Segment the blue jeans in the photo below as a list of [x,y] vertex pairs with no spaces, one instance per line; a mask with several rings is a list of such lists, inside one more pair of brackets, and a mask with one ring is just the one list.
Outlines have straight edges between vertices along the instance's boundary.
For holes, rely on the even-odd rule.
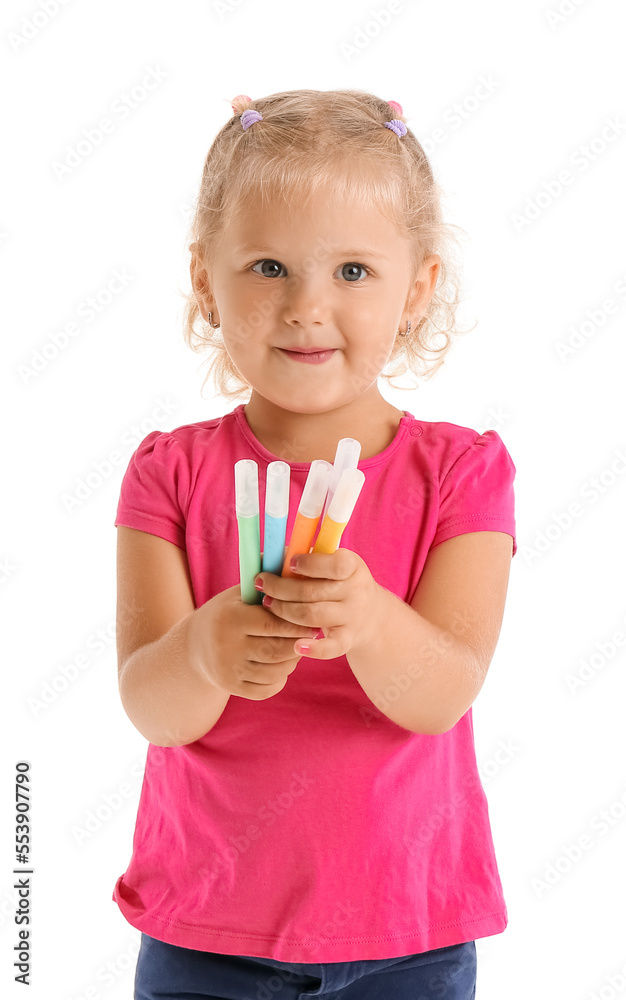
[[135,977],[134,1000],[271,1000],[302,1000],[309,997],[323,997],[327,1000],[474,1000],[476,985],[476,947],[472,941],[398,958],[317,964],[298,964],[257,957],[227,955],[184,948],[167,944],[142,933]]

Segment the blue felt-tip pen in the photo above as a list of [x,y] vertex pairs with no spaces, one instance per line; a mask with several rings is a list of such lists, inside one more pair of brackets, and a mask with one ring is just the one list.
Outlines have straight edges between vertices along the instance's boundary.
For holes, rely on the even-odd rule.
[[263,569],[277,575],[281,575],[285,553],[285,544],[287,520],[289,511],[290,467],[285,461],[274,461],[267,466],[266,481],[264,525],[264,539],[262,559]]

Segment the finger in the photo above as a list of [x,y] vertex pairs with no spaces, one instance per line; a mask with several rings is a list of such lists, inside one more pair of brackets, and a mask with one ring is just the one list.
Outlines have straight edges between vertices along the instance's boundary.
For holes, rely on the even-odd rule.
[[341,624],[339,619],[341,602],[326,602],[322,601],[312,602],[282,601],[276,598],[270,598],[266,596],[265,600],[271,602],[266,607],[277,617],[287,622],[312,629],[335,627]]
[[320,629],[316,627],[290,621],[274,614],[261,606],[258,606],[258,613],[251,617],[246,626],[246,634],[253,636],[281,636],[289,638],[306,637],[315,637]]
[[[289,564],[295,560],[296,570],[296,577],[324,578],[330,580],[345,580],[353,574],[362,560],[356,553],[348,549],[338,548],[335,553],[312,553],[295,555]],[[267,572],[261,572],[256,576],[254,581],[264,593],[268,592],[266,588],[268,585],[272,594],[276,592],[276,585],[280,583],[285,584],[294,582],[294,577],[285,577]]]
[[290,563],[290,570],[298,575],[333,580],[340,580],[347,579],[355,570],[360,557],[349,549],[339,548],[333,553],[316,553],[300,554],[294,557],[295,570]]
[[[276,665],[289,660],[295,655],[303,655],[294,652],[294,638],[268,636],[251,642],[248,653],[247,662],[249,668],[256,669],[256,665]],[[300,641],[307,643],[312,639],[300,637]]]
[[294,643],[294,650],[296,654],[317,659],[330,659],[344,655],[351,648],[352,642],[349,630],[346,626],[338,626],[330,629],[324,629],[327,637],[318,640],[302,639]]
[[279,600],[288,603],[306,603],[335,602],[346,599],[348,583],[343,580],[331,580],[323,578],[288,577],[284,578],[272,577],[265,580],[262,603],[264,607],[273,609],[273,600]]

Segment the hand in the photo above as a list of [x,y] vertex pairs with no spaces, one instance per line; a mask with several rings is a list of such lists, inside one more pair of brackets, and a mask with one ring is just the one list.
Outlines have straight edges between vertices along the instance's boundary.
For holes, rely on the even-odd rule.
[[190,624],[189,643],[191,659],[204,679],[223,691],[252,700],[262,700],[275,696],[286,684],[289,676],[296,668],[302,653],[294,653],[294,639],[299,637],[306,641],[317,634],[316,630],[282,620],[258,604],[250,605],[242,603],[239,584],[217,594],[194,612]]
[[[323,629],[325,638],[312,640],[305,637],[294,644],[295,651],[302,655],[323,659],[337,657],[368,643],[373,629],[377,628],[379,599],[382,588],[376,583],[363,559],[356,552],[340,547],[332,554],[310,553],[297,556],[297,577],[282,577],[265,571],[257,575],[255,582],[260,580],[265,594],[264,604],[276,616],[288,622]],[[300,649],[304,643],[309,646],[309,651]]]

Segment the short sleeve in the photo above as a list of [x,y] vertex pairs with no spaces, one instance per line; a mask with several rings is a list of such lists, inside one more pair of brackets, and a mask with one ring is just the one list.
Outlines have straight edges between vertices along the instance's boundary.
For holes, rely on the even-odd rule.
[[501,438],[494,430],[490,429],[477,437],[474,443],[459,456],[449,469],[440,487],[440,505],[436,532],[431,545],[435,545],[457,535],[475,531],[500,531],[510,534],[513,539],[513,556],[517,550],[515,531],[513,482],[516,474],[516,468]]
[[186,548],[186,515],[190,476],[187,458],[181,446],[171,433],[154,430],[144,439],[131,457],[122,481],[115,522],[115,526],[122,525],[142,530],[161,537],[184,549]]

